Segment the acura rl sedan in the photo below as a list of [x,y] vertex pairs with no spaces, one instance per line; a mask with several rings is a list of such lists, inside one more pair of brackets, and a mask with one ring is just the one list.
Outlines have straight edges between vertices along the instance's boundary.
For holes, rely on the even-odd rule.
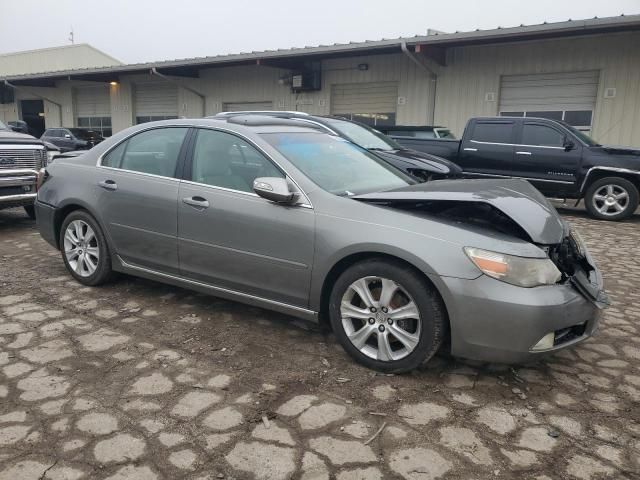
[[111,279],[113,272],[123,272],[329,324],[346,351],[358,362],[383,372],[409,371],[431,358],[444,343],[454,356],[497,362],[525,362],[583,341],[596,331],[600,309],[607,303],[600,274],[581,239],[537,190],[524,180],[439,180],[419,184],[369,151],[319,127],[298,120],[246,115],[223,119],[174,120],[141,124],[120,132],[78,158],[60,158],[41,172],[36,208],[40,234],[60,252],[70,275],[83,285],[100,285]]

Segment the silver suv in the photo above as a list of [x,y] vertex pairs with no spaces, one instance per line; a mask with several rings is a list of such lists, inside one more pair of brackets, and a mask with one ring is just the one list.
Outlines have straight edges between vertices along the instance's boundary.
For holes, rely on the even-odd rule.
[[58,158],[47,170],[36,202],[40,234],[59,251],[70,274],[83,285],[98,285],[108,281],[115,270],[322,322],[328,322],[348,353],[365,365],[385,372],[401,372],[417,367],[447,342],[454,355],[487,361],[514,362],[528,360],[582,342],[596,331],[600,309],[606,302],[601,277],[583,243],[537,190],[524,180],[439,180],[420,184],[365,149],[306,122],[262,116],[243,117],[237,121],[207,119],[154,122],[132,127],[115,135],[76,159]]

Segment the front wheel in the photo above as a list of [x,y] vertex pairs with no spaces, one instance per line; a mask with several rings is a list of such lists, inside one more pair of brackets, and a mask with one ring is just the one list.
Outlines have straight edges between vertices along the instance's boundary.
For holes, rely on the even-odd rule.
[[63,260],[68,271],[77,281],[85,285],[94,286],[106,283],[112,276],[111,257],[105,237],[100,227],[93,217],[87,211],[77,210],[69,214],[64,220],[60,233],[60,243]]
[[596,181],[589,186],[585,194],[585,206],[592,217],[605,220],[618,221],[628,218],[635,212],[638,207],[639,201],[639,193],[637,187],[631,182],[623,178],[617,177],[606,177]]
[[442,344],[446,330],[446,316],[441,299],[433,287],[411,268],[382,259],[373,259],[357,263],[346,270],[335,283],[330,298],[329,310],[332,327],[343,348],[358,362],[372,369],[390,373],[399,373],[411,370],[430,359]]

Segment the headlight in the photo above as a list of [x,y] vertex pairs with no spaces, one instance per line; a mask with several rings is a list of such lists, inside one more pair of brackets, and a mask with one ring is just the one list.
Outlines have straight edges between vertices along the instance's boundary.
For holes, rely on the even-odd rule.
[[466,254],[470,259],[484,274],[504,282],[523,287],[531,287],[554,284],[561,279],[561,273],[549,258],[535,258],[519,257],[480,249],[471,247],[465,247],[464,250]]

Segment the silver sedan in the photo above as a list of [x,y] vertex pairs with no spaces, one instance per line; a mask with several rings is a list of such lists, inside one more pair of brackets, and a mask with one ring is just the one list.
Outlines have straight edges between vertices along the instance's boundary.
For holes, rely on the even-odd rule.
[[582,342],[596,331],[600,309],[607,303],[599,273],[583,243],[537,190],[522,180],[442,180],[419,184],[358,146],[299,121],[257,116],[230,117],[223,120],[175,120],[143,124],[120,132],[78,158],[61,158],[42,171],[36,207],[38,226],[43,237],[60,251],[69,273],[83,285],[101,285],[112,278],[112,272],[123,272],[329,324],[348,353],[361,364],[386,372],[405,372],[430,359],[443,344],[456,356],[496,362],[522,362]]

